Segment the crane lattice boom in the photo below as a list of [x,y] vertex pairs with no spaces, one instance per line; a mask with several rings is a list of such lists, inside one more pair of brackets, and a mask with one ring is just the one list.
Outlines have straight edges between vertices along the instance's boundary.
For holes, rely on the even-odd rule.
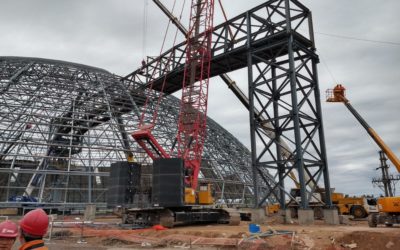
[[[176,139],[178,157],[183,159],[185,170],[185,185],[195,190],[197,186],[201,160],[206,133],[207,104],[208,94],[208,88],[210,73],[211,49],[211,41],[213,29],[214,0],[192,0],[189,29],[187,33],[186,57],[183,82],[182,85],[182,95],[180,107],[178,126],[178,131]],[[138,130],[131,135],[152,159],[163,158],[169,158],[172,156],[166,152],[151,133],[156,121],[153,114],[153,119],[150,124],[144,123],[146,109],[144,108],[141,121]]]
[[178,156],[185,160],[185,168],[189,174],[186,183],[194,189],[197,187],[197,181],[206,133],[206,127],[207,105],[211,55],[211,43],[213,24],[214,0],[192,0],[189,30],[187,36],[186,59],[179,119],[177,140],[178,146]]

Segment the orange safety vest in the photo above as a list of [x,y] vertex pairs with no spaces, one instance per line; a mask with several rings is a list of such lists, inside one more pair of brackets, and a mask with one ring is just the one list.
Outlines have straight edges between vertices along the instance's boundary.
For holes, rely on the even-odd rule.
[[19,250],[48,250],[48,247],[44,245],[44,241],[42,240],[35,240],[33,241],[27,242],[20,247]]

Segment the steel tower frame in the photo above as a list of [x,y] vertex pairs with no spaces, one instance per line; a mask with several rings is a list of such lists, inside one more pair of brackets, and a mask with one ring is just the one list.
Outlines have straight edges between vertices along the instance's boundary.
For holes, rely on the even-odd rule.
[[[323,199],[328,207],[332,205],[324,136],[317,69],[318,57],[315,52],[311,12],[298,1],[284,0],[286,1],[274,1],[266,8],[266,12],[271,14],[266,18],[251,18],[252,13],[247,15],[247,28],[248,32],[247,53],[250,111],[251,146],[255,189],[255,199],[260,206],[271,195],[276,195],[273,190],[279,190],[279,197],[275,197],[280,201],[281,208],[285,208],[285,180],[293,169],[297,170],[301,196],[300,208],[305,209],[309,208],[309,202],[318,187],[318,183],[321,177],[323,178],[325,193]],[[285,32],[285,37],[279,41],[255,49],[251,48],[254,38],[250,35],[255,26],[269,26],[266,32],[272,36],[279,31]],[[270,191],[266,194],[259,197],[257,190],[257,175],[262,174],[263,167],[271,171],[278,177],[275,185],[269,186]],[[259,117],[264,117],[264,121],[270,124],[275,136],[273,137],[266,135],[264,124],[260,123]],[[292,149],[289,158],[283,158],[281,150],[289,150],[281,145],[282,140],[286,141]],[[298,203],[294,198],[289,195],[292,201]],[[254,110],[260,111],[256,116]]]
[[[300,208],[307,209],[311,199],[319,188],[321,180],[325,195],[321,202],[331,207],[330,185],[321,110],[320,93],[318,83],[317,64],[319,60],[315,50],[311,11],[297,0],[270,0],[219,25],[214,28],[212,41],[211,76],[223,75],[234,70],[248,68],[248,74],[250,126],[253,178],[253,191],[256,207],[267,201],[279,200],[284,209],[286,196],[292,201],[298,203],[288,192],[285,182],[293,180],[289,174],[296,170],[301,196]],[[151,82],[153,89],[169,94],[180,90],[183,77],[185,41],[168,50],[156,58],[149,58],[147,63],[137,70],[127,75],[123,79],[142,84],[142,89],[148,88]],[[268,186],[270,191],[263,195],[258,194],[260,184]],[[239,91],[237,95],[246,106],[247,102]],[[274,178],[268,178],[271,174]]]

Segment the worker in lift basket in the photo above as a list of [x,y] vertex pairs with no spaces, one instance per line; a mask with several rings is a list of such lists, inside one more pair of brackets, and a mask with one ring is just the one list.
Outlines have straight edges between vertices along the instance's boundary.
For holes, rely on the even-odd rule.
[[13,222],[9,220],[3,221],[5,222],[0,223],[0,250],[10,250],[14,244],[15,241],[18,234],[18,229],[17,225]]
[[20,239],[21,245],[20,250],[49,250],[44,244],[43,238],[47,231],[48,227],[49,220],[48,216],[43,209],[36,209],[27,213],[22,219],[19,224],[20,228]]

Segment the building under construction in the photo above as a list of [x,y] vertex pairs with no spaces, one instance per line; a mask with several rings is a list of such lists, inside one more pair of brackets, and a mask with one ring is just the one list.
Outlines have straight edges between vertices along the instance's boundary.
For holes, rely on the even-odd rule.
[[[0,56],[0,191],[0,217],[17,221],[25,211],[43,207],[51,217],[46,243],[52,242],[59,249],[82,249],[82,243],[93,249],[105,249],[113,245],[131,249],[139,247],[161,248],[165,247],[223,249],[393,249],[400,244],[400,232],[376,227],[397,227],[400,223],[400,197],[395,195],[400,176],[392,174],[391,165],[400,173],[400,159],[347,99],[345,86],[338,83],[326,92],[326,102],[343,104],[380,149],[380,177],[371,181],[385,193],[379,197],[365,195],[352,197],[331,187],[326,148],[318,70],[319,56],[316,49],[312,12],[300,0],[267,0],[228,19],[221,0],[173,1],[173,7],[166,6],[159,0],[152,0],[159,10],[169,18],[159,54],[145,57],[133,71],[119,76],[101,68],[71,62],[34,57]],[[209,108],[209,86],[218,77],[247,112],[249,147],[244,146],[239,140],[207,115]],[[322,33],[327,36],[396,47],[400,43]],[[144,0],[143,51],[145,51],[148,0]],[[343,176],[349,177],[354,170],[352,178],[360,178],[360,169],[345,169]],[[348,144],[349,153],[343,157],[353,160],[353,145]],[[243,85],[231,77],[241,72]],[[221,23],[214,23],[216,10],[220,11]],[[218,109],[232,111],[232,107],[224,107],[226,100]],[[329,10],[343,15],[343,9]],[[345,50],[346,46],[336,46],[335,49]],[[356,12],[367,4],[362,2]],[[14,238],[2,239],[11,243]],[[341,146],[348,141],[340,139]],[[375,100],[368,95],[370,104]],[[349,9],[350,4],[341,7]]]
[[[72,63],[35,58],[0,57],[1,79],[1,119],[0,123],[1,187],[5,190],[0,197],[1,204],[6,206],[36,203],[52,206],[82,206],[90,202],[105,206],[110,165],[122,161],[135,161],[143,166],[152,165],[151,150],[174,149],[178,137],[178,156],[183,157],[179,150],[193,142],[201,145],[187,155],[203,153],[198,156],[201,166],[189,167],[189,178],[185,177],[186,184],[195,179],[194,190],[197,183],[197,169],[200,182],[214,183],[217,203],[259,207],[269,202],[279,202],[283,210],[288,199],[296,203],[308,217],[310,199],[321,189],[326,190],[320,202],[326,209],[332,206],[323,127],[317,69],[318,57],[315,46],[311,11],[297,0],[270,0],[218,25],[212,23],[214,1],[192,1],[191,27],[187,30],[172,16],[168,15],[182,33],[188,32],[188,39],[163,52],[157,57],[149,58],[135,71],[121,78],[101,69]],[[203,101],[195,114],[204,114],[207,107],[207,96],[193,95],[203,89],[211,77],[221,77],[249,112],[251,148],[247,150],[238,140],[209,118],[190,121],[190,126],[206,130],[193,133],[201,137],[193,139],[187,130],[189,113],[197,101]],[[152,112],[158,116],[150,139],[158,139],[148,148],[140,148],[130,135],[142,125],[143,118],[151,117]],[[239,89],[227,73],[241,69],[248,70],[248,95]],[[299,199],[289,193],[287,185],[295,182],[299,189]],[[180,101],[171,95],[181,89],[183,94]],[[183,123],[178,113],[179,107],[186,117]],[[142,175],[151,174],[144,166]],[[183,85],[190,74],[190,82]]]
[[[65,207],[82,208],[88,203],[96,204],[100,207],[106,207],[108,177],[111,164],[120,161],[126,161],[132,153],[134,159],[144,165],[150,165],[150,160],[129,135],[134,129],[138,119],[138,109],[145,99],[144,95],[129,93],[139,86],[125,83],[118,77],[103,69],[67,62],[36,58],[0,57],[1,73],[1,119],[0,123],[1,151],[0,186],[3,191],[0,195],[0,205],[4,207],[27,205],[38,202],[50,207]],[[233,203],[244,206],[252,203],[252,176],[249,150],[233,136],[209,117],[207,130],[208,136],[206,143],[201,172],[201,181],[214,183],[219,203]],[[176,132],[179,100],[171,95],[163,102],[159,113],[162,123],[157,126],[156,133],[166,147],[170,147]]]

